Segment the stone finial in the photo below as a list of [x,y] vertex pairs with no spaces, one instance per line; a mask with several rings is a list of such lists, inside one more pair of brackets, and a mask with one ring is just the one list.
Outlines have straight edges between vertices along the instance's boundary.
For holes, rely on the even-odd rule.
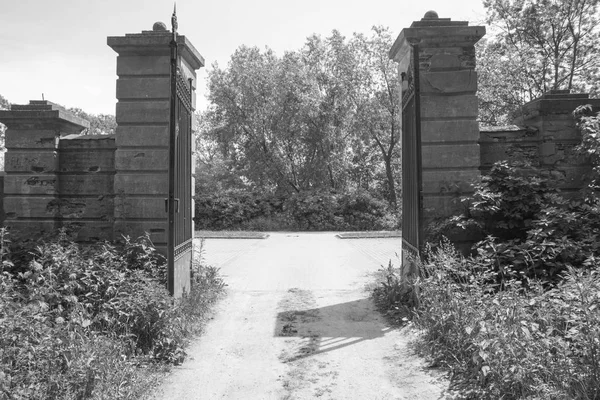
[[152,31],[167,31],[167,29],[166,25],[162,22],[159,21],[154,23]]
[[428,20],[435,19],[439,19],[439,16],[437,12],[432,10],[426,12],[423,19]]

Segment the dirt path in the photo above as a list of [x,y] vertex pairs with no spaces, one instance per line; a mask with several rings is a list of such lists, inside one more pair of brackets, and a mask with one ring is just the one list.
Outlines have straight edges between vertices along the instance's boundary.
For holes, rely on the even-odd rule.
[[229,285],[228,297],[219,305],[216,317],[209,325],[205,334],[189,351],[190,357],[159,389],[156,399],[246,399],[250,400],[317,399],[352,400],[439,399],[444,388],[444,380],[425,369],[423,361],[411,355],[407,348],[409,338],[404,332],[390,328],[376,311],[364,287],[372,279],[369,275],[390,259],[399,245],[398,239],[376,239],[340,240],[330,233],[292,234],[275,233],[265,240],[230,240],[208,239],[205,246],[207,262],[219,266]]

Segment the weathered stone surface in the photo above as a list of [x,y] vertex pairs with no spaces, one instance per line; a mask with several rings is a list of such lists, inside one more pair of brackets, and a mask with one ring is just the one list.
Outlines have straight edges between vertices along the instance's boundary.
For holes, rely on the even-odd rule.
[[113,203],[111,197],[85,198],[75,198],[37,197],[7,196],[4,199],[4,206],[7,213],[7,219],[28,218],[60,218],[64,220],[73,219],[99,219],[108,221],[113,218]]
[[27,105],[11,105],[11,110],[0,110],[0,122],[4,123],[9,129],[28,130],[33,130],[37,129],[46,130],[54,130],[63,134],[78,134],[84,129],[89,127],[89,122],[81,118],[66,110],[61,106],[51,102],[45,101],[32,101]]
[[170,73],[170,59],[168,56],[144,55],[121,56],[123,55],[117,57],[117,73],[118,77],[125,76],[163,75],[168,78]]
[[421,94],[440,94],[463,93],[470,93],[474,94],[477,90],[477,73],[473,70],[464,70],[460,71],[438,72],[424,72],[420,74],[421,82]]
[[58,156],[57,152],[51,150],[37,151],[20,150],[18,151],[8,151],[5,155],[5,172],[31,172],[35,173],[54,172],[58,169]]
[[473,119],[461,119],[459,120],[448,120],[426,121],[421,121],[422,143],[445,142],[471,142],[476,141],[479,134],[478,122]]
[[136,102],[119,101],[116,106],[116,120],[118,124],[132,124],[141,123],[148,124],[152,123],[163,124],[168,124],[170,115],[169,110],[170,104],[168,100],[149,100],[147,101],[134,101]]
[[166,219],[167,215],[165,203],[166,197],[133,197],[117,196],[115,200],[115,217],[125,219],[152,219],[165,217]]
[[37,195],[41,194],[54,195],[58,193],[59,187],[58,177],[54,174],[19,174],[9,173],[4,178],[4,195],[26,195],[30,194]]
[[447,96],[425,95],[421,96],[421,117],[425,119],[436,120],[434,119],[455,118],[476,119],[478,115],[478,99],[476,95],[467,94],[465,95]]
[[123,219],[118,219],[115,221],[114,230],[115,239],[119,238],[123,235],[127,235],[133,238],[141,237],[146,232],[148,232],[153,243],[157,246],[166,246],[167,242],[167,233],[168,225],[166,217],[163,221],[139,221]]
[[117,150],[115,164],[116,168],[120,171],[150,171],[154,170],[159,171],[163,171],[168,170],[169,157],[169,153],[168,149],[161,150],[140,148],[136,149],[131,149],[121,149]]
[[75,240],[79,242],[96,242],[100,240],[107,240],[111,241],[114,239],[113,234],[113,224],[111,221],[107,222],[101,221],[65,221],[61,224],[69,230],[75,236]]
[[115,154],[114,149],[101,150],[95,149],[89,149],[91,150],[61,151],[60,156],[60,172],[76,172],[92,174],[102,172],[114,172],[115,164]]
[[7,218],[4,222],[4,226],[8,228],[10,232],[10,239],[14,242],[26,242],[34,240],[44,235],[54,234],[59,226],[57,222],[50,220],[42,221],[44,220],[27,221],[12,219]]
[[57,147],[59,134],[56,130],[30,130],[8,129],[5,136],[5,147],[8,149],[16,149],[27,148],[31,149],[35,148],[46,149],[53,149]]
[[148,147],[162,147],[168,150],[169,142],[169,128],[167,123],[162,125],[152,126],[146,126],[142,125],[138,126],[130,125],[119,125],[117,128],[117,145],[120,150],[129,147],[139,148],[147,146]]
[[447,145],[431,145],[422,147],[422,164],[424,169],[439,168],[463,168],[468,167],[478,169],[480,162],[480,157],[479,146],[476,142],[471,144]]
[[113,193],[114,185],[114,174],[94,173],[87,174],[59,174],[59,182],[60,192],[66,195],[88,195],[109,196]]
[[424,170],[422,174],[423,193],[428,194],[442,195],[444,196],[451,195],[460,196],[473,191],[471,184],[477,182],[480,176],[479,170],[474,169],[470,170]]
[[164,173],[118,173],[115,176],[115,196],[121,196],[131,194],[151,194],[167,196],[168,190],[168,174],[166,170]]
[[184,292],[185,293],[189,293],[191,284],[190,268],[189,267],[192,263],[192,253],[187,253],[182,257],[183,259],[178,262],[174,272],[174,279],[175,283],[174,286],[175,290],[173,296],[177,298],[182,296]]
[[143,77],[125,77],[117,80],[117,99],[168,99],[170,95],[170,77]]

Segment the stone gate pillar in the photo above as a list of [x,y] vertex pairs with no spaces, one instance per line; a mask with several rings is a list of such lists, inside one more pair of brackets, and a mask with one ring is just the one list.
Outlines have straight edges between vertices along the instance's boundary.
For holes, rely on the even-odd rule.
[[468,26],[468,22],[453,21],[449,18],[439,18],[436,12],[428,11],[423,19],[413,22],[411,26],[402,30],[390,51],[390,58],[399,63],[399,74],[406,73],[409,65],[413,46],[418,45],[418,63],[420,82],[420,114],[422,154],[422,186],[423,224],[425,225],[434,218],[448,216],[461,207],[456,196],[472,192],[469,183],[479,176],[480,156],[478,141],[479,137],[478,117],[477,76],[475,69],[475,43],[485,35],[485,26]]
[[10,228],[12,240],[23,240],[36,238],[44,234],[51,234],[62,225],[62,214],[61,199],[59,195],[59,180],[61,175],[59,159],[59,141],[62,136],[77,134],[89,126],[89,122],[78,117],[58,105],[48,101],[34,101],[26,105],[12,105],[10,110],[0,111],[0,121],[6,125],[5,144],[7,151],[5,155],[4,207],[5,217],[4,224]]
[[[107,38],[107,43],[118,55],[117,59],[116,118],[117,125],[115,165],[116,173],[114,186],[115,200],[115,240],[122,234],[137,237],[147,232],[158,249],[166,252],[168,220],[164,202],[168,197],[169,124],[170,110],[170,43],[172,36],[163,23],[155,23],[152,31]],[[192,80],[192,90],[196,87],[196,71],[204,65],[204,60],[188,39],[180,35],[177,39],[179,47],[180,67],[185,75]],[[195,91],[192,96],[195,107]]]

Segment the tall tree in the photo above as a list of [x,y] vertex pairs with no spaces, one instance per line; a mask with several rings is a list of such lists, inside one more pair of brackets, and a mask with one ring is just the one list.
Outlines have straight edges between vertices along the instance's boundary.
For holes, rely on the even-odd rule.
[[528,101],[551,89],[562,89],[597,92],[599,84],[600,51],[598,47],[600,36],[598,6],[599,0],[484,0],[488,21],[496,30],[494,54],[502,56],[518,67],[511,70],[511,74],[520,74],[523,100]]

